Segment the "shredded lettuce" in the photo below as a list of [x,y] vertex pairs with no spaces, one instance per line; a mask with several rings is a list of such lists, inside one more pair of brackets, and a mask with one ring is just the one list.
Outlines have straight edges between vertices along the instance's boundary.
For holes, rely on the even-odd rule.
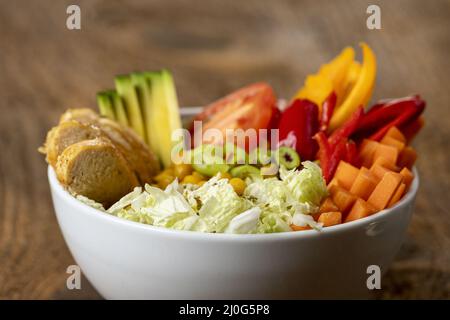
[[304,161],[302,170],[288,170],[281,166],[280,173],[281,180],[276,178],[264,179],[256,179],[251,183],[247,187],[244,194],[253,204],[262,208],[260,222],[258,226],[258,233],[284,232],[291,230],[290,225],[300,223],[316,229],[320,229],[322,225],[317,224],[310,215],[317,212],[323,198],[327,196],[327,191],[320,167],[314,163],[309,161]]
[[239,234],[254,233],[256,232],[259,219],[261,211],[259,207],[254,207],[236,216],[232,219],[228,225],[227,229],[224,231],[227,233],[237,233]]
[[[291,225],[308,226],[318,230],[323,226],[319,223],[315,222],[311,215],[317,211],[323,198],[327,196],[327,189],[319,166],[312,162],[304,161],[302,170],[288,170],[283,167],[280,168],[280,179],[275,177],[264,179],[256,177],[246,179],[247,186],[243,196],[238,196],[227,179],[222,179],[218,176],[213,177],[200,187],[192,184],[179,185],[177,179],[164,190],[146,184],[144,188],[137,187],[118,201],[106,211],[110,214],[133,221],[172,229],[216,233],[234,233],[238,234],[257,233],[267,233],[291,231]],[[77,199],[102,210],[101,205],[78,196]]]
[[75,195],[76,199],[86,204],[87,205],[99,210],[104,211],[106,211],[105,210],[102,204],[97,202],[82,195]]
[[319,230],[322,228],[323,224],[321,223],[316,222],[311,215],[308,215],[300,213],[295,213],[293,216],[292,223],[297,226],[306,227],[304,226],[309,226],[314,229]]
[[144,192],[139,186],[130,193],[125,196],[107,210],[108,213],[130,220],[147,224],[169,228],[173,228],[185,230],[191,229],[197,218],[194,211],[179,190],[178,182],[176,180],[167,187],[164,191],[146,184]]
[[283,167],[280,168],[280,179],[285,182],[287,186],[294,196],[296,200],[309,206],[320,206],[322,199],[328,195],[325,180],[323,179],[322,172],[319,166],[313,162],[309,161],[302,162],[303,168],[302,170],[288,170]]
[[230,222],[234,217],[250,208],[251,206],[250,202],[237,195],[232,186],[229,184],[228,179],[220,179],[216,176],[209,180],[199,188],[187,193],[187,198],[194,208],[198,210],[198,215],[206,225],[206,232],[224,232]]

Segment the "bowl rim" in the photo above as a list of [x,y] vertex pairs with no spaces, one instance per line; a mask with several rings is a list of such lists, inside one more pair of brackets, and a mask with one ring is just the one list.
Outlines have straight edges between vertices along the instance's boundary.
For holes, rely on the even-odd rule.
[[262,234],[238,234],[216,233],[207,233],[185,230],[177,230],[145,224],[124,219],[94,208],[80,201],[73,196],[60,184],[52,167],[48,165],[48,178],[53,197],[53,192],[64,201],[78,209],[79,213],[85,214],[104,221],[106,223],[113,223],[145,232],[151,232],[169,236],[193,239],[221,240],[232,241],[248,241],[277,240],[301,238],[308,238],[344,232],[354,229],[362,228],[375,223],[383,219],[390,213],[400,210],[409,204],[414,201],[419,185],[419,176],[416,167],[413,167],[414,178],[408,191],[399,202],[392,207],[380,211],[368,217],[337,225],[324,228],[320,231],[312,230],[305,230],[301,232],[286,232]]

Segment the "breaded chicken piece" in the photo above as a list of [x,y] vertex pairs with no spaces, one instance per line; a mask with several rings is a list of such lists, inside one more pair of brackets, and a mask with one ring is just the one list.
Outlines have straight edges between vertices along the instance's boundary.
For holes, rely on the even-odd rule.
[[75,120],[81,123],[86,124],[91,124],[96,121],[99,117],[99,116],[94,110],[87,108],[72,108],[67,110],[61,115],[59,123],[61,123],[65,121]]
[[106,208],[131,191],[135,187],[139,185],[139,181],[122,154],[108,138],[96,138],[89,140],[85,140],[72,144],[65,149],[58,158],[56,163],[55,170],[59,181],[72,193],[82,195],[102,204]]
[[99,129],[89,125],[85,125],[73,120],[69,120],[61,123],[49,131],[44,146],[38,150],[46,155],[46,159],[49,164],[54,167],[55,166],[59,155],[69,146],[80,141],[93,139],[103,135]]
[[[123,155],[137,176],[142,185],[151,181],[151,178],[160,171],[160,164],[156,156],[132,129],[121,125],[116,122],[106,118],[102,118],[91,109],[83,108],[79,109],[68,109],[60,118],[60,125],[56,128],[61,127],[65,127],[65,123],[81,122],[80,130],[85,131],[85,126],[89,126],[94,130],[99,131],[105,136],[107,136]],[[50,159],[47,155],[47,159],[50,164],[56,162],[57,156],[61,152],[51,154]],[[47,139],[46,145],[46,149],[52,151],[52,142],[58,139]],[[58,131],[54,134],[52,129],[49,133],[50,138],[54,135],[59,136]],[[99,137],[101,135],[96,135],[89,138]],[[40,151],[45,153],[44,148]]]
[[38,149],[45,154],[47,162],[53,167],[60,182],[72,193],[82,195],[103,204],[106,208],[129,192],[136,186],[150,182],[152,177],[160,171],[160,164],[156,156],[132,129],[121,125],[114,121],[101,117],[91,109],[70,109],[61,116],[59,125],[51,129],[48,134],[44,146]]
[[125,158],[129,160],[130,163],[135,170],[142,185],[151,182],[151,178],[157,174],[160,170],[160,165],[156,156],[133,130],[127,127],[122,126],[116,122],[106,118],[99,118],[96,124],[116,145],[124,154]]

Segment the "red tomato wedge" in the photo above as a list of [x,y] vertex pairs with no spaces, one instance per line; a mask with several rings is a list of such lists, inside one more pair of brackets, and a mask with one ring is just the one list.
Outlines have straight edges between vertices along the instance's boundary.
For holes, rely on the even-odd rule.
[[216,101],[205,107],[203,111],[194,118],[194,121],[202,121],[203,131],[212,128],[219,129],[223,134],[228,129],[248,129],[252,128],[257,130],[268,128],[276,103],[276,98],[272,88],[266,83],[261,82],[252,84],[242,88]]

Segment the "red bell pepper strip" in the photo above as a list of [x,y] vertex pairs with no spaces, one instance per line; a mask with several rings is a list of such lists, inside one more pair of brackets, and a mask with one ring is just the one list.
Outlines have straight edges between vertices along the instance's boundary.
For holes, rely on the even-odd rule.
[[364,114],[363,108],[359,107],[352,115],[339,129],[335,130],[331,136],[327,138],[324,131],[319,131],[314,137],[319,145],[319,150],[318,157],[320,161],[323,175],[327,183],[331,180],[340,161],[343,159],[352,164],[356,164],[358,160],[356,146],[354,142],[348,140],[349,136],[356,130]]
[[418,118],[411,122],[399,128],[400,130],[404,135],[409,145],[417,133],[421,130],[425,123],[423,116],[419,116]]
[[323,131],[319,131],[313,138],[318,142],[319,146],[319,150],[318,155],[323,176],[327,184],[328,184],[333,177],[339,163],[343,157],[346,149],[346,140],[342,140],[333,148],[329,143],[328,139]]
[[390,99],[384,99],[380,100],[368,110],[366,111],[366,115],[368,115],[381,108],[408,101],[413,101],[420,100],[420,96],[418,95],[414,95],[412,96],[408,96],[400,98]]
[[424,103],[419,96],[411,96],[413,97],[408,97],[397,99],[392,100],[384,104],[380,103],[376,104],[362,119],[357,130],[357,134],[361,134],[365,132],[372,132],[377,129],[396,118],[410,109],[416,108],[420,108],[420,105]]
[[292,103],[282,114],[279,123],[279,136],[280,140],[285,139],[292,131],[296,138],[296,149],[302,160],[313,160],[317,151],[317,144],[313,138],[314,134],[318,131],[319,126],[318,115],[318,108],[316,104],[308,100],[300,99],[295,99]]
[[328,175],[328,179],[326,179],[327,183],[331,180],[334,175],[336,170],[339,163],[343,158],[346,150],[346,144],[347,140],[346,139],[344,140],[340,140],[336,146],[335,147],[331,155],[328,165],[328,169],[327,173]]
[[332,175],[331,176],[330,162],[332,151],[329,144],[326,134],[322,131],[319,131],[314,137],[314,138],[317,142],[319,146],[318,157],[322,171],[322,173],[327,184],[331,179]]
[[339,128],[334,131],[328,139],[329,143],[332,147],[336,146],[340,142],[345,140],[353,134],[358,127],[364,115],[364,109],[360,106],[344,124]]
[[333,91],[325,100],[322,105],[321,117],[320,122],[320,130],[323,131],[327,131],[328,127],[336,105],[337,99],[336,93]]
[[281,116],[281,112],[279,108],[275,106],[275,107],[272,108],[272,115],[268,125],[268,129],[274,129],[278,128],[278,126]]
[[260,139],[260,135],[258,135],[258,146],[262,143],[266,143],[271,141],[271,135],[272,133],[271,129],[278,129],[279,122],[281,117],[281,113],[280,109],[276,106],[272,107],[272,114],[269,122],[267,126],[267,133],[266,138],[265,136],[266,141],[261,141]]
[[359,167],[359,159],[358,154],[357,147],[354,141],[349,140],[346,144],[345,143],[346,148],[344,156],[345,161],[357,167]]
[[399,127],[408,123],[410,123],[420,116],[423,111],[425,107],[425,101],[421,101],[417,106],[411,107],[407,109],[393,120],[381,128],[370,136],[369,139],[377,141],[381,140],[390,128],[394,126]]
[[378,101],[380,102],[378,102],[374,105],[369,108],[366,112],[366,116],[378,110],[387,104],[385,103],[387,102]]

